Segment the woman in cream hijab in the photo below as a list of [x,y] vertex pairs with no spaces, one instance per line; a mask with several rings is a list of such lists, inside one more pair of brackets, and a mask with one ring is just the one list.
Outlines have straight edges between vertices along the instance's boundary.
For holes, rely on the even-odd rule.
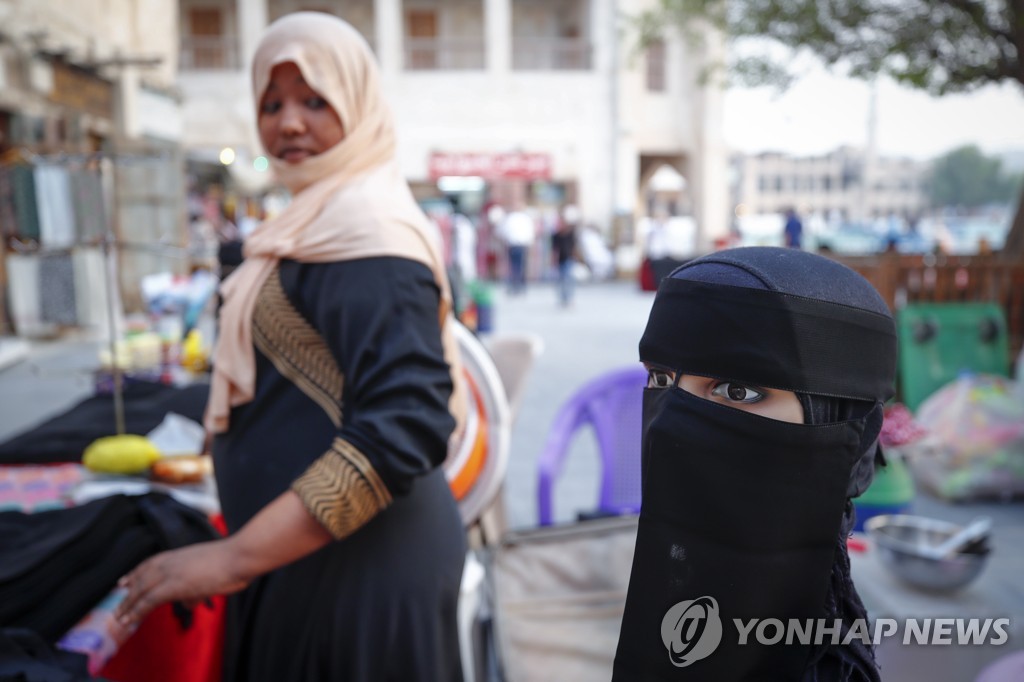
[[260,136],[278,178],[295,197],[285,212],[261,225],[245,243],[246,262],[227,280],[205,427],[215,435],[213,453],[223,512],[231,534],[223,540],[155,556],[123,579],[129,593],[118,613],[122,624],[132,626],[156,604],[174,600],[193,603],[215,594],[230,594],[224,680],[459,680],[461,674],[455,615],[465,543],[460,518],[440,466],[460,419],[461,387],[451,331],[450,296],[438,245],[397,167],[391,114],[381,96],[376,66],[366,42],[347,23],[321,13],[296,13],[281,19],[268,28],[255,54],[252,74]]

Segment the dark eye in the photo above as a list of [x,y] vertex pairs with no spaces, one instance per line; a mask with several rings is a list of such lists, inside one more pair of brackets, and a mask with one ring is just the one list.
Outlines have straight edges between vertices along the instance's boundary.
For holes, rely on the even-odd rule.
[[270,115],[277,113],[280,109],[281,105],[280,101],[276,100],[265,100],[262,104],[260,108],[261,113],[265,114]]
[[673,386],[675,382],[673,375],[671,373],[661,370],[649,369],[648,388],[669,388]]
[[326,100],[319,96],[315,96],[310,98],[306,100],[306,106],[311,109],[316,110],[321,109],[327,106]]
[[712,391],[712,395],[734,402],[747,403],[754,403],[763,399],[766,394],[754,388],[733,382],[721,382],[714,387]]

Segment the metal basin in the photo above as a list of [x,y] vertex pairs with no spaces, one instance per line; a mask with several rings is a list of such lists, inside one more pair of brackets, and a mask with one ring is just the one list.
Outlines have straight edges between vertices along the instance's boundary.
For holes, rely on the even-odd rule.
[[864,525],[870,537],[874,540],[877,553],[882,563],[900,579],[919,588],[934,591],[950,591],[963,587],[977,578],[986,564],[989,552],[987,538],[963,552],[939,559],[926,556],[926,548],[937,546],[957,532],[961,527],[951,523],[924,517],[904,515],[884,515],[871,518]]

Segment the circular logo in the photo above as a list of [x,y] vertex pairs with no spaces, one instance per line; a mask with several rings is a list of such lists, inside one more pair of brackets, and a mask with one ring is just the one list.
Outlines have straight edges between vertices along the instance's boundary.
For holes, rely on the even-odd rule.
[[662,640],[669,653],[670,660],[675,667],[686,667],[697,661],[704,659],[716,650],[722,639],[722,626],[717,602],[713,597],[704,596],[696,599],[679,602],[670,608],[664,616],[661,626]]

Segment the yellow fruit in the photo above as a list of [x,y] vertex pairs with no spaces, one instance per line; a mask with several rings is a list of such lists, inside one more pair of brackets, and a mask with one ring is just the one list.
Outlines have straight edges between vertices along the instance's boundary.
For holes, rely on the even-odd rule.
[[130,474],[140,473],[147,470],[161,456],[158,450],[145,436],[131,435],[101,437],[88,446],[83,455],[83,465],[94,472]]

